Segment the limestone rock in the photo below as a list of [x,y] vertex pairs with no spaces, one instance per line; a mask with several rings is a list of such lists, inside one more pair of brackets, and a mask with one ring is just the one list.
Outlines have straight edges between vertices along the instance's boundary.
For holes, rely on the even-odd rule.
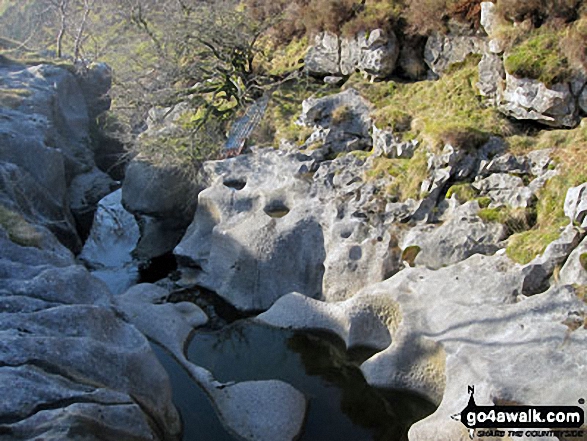
[[362,32],[353,37],[347,38],[338,36],[329,32],[324,32],[315,37],[315,42],[308,52],[305,59],[305,69],[311,75],[326,77],[331,76],[347,76],[358,70],[374,78],[384,78],[390,75],[395,68],[400,49],[396,35],[392,30],[387,32],[380,29],[376,29],[367,34]]
[[492,206],[506,205],[515,208],[526,207],[530,206],[535,196],[530,188],[524,186],[522,179],[517,176],[513,176],[506,173],[494,173],[485,178],[473,183],[473,187],[480,191],[481,196],[486,195],[490,197],[492,202]]
[[500,110],[507,115],[522,120],[532,120],[553,127],[574,127],[578,123],[576,102],[568,83],[560,83],[549,87],[537,80],[516,77],[506,73],[506,86],[501,99]]
[[496,4],[492,2],[485,1],[481,3],[481,14],[480,23],[487,35],[491,36],[495,34],[499,25],[499,20],[496,9],[497,9]]
[[138,280],[138,267],[131,254],[136,247],[139,237],[139,229],[134,217],[123,208],[121,202],[122,190],[117,190],[101,200],[97,209],[91,232],[78,258],[88,267],[91,268],[93,274],[106,283],[114,294],[122,293]]
[[428,37],[424,52],[424,59],[434,74],[441,76],[452,64],[463,62],[469,54],[479,54],[483,53],[486,45],[485,41],[482,37],[451,35],[443,35],[436,33]]
[[418,144],[416,140],[402,142],[398,136],[394,135],[392,131],[383,129],[383,130],[378,129],[374,124],[373,126],[373,151],[376,156],[385,156],[389,158],[403,158],[408,159],[412,157]]
[[542,292],[548,288],[548,282],[555,269],[563,264],[580,242],[582,235],[573,225],[568,225],[562,232],[559,238],[550,243],[546,248],[543,254],[538,256],[521,269],[521,274],[523,278],[522,293],[526,295],[533,295]]
[[192,219],[197,203],[197,196],[200,188],[199,184],[187,177],[179,168],[171,166],[158,166],[139,157],[134,159],[128,167],[122,189],[122,202],[125,208],[136,216],[141,230],[141,237],[136,253],[142,259],[148,259],[159,256],[171,251],[176,246]]
[[467,207],[463,207],[454,212],[448,220],[438,227],[431,225],[416,226],[410,230],[402,240],[401,247],[404,251],[407,247],[416,246],[419,251],[414,261],[414,265],[422,265],[432,269],[438,269],[462,261],[475,254],[493,254],[500,248],[499,244],[505,237],[505,228],[499,223],[485,223],[475,216],[466,215]]
[[479,80],[476,85],[481,95],[487,98],[492,103],[497,104],[503,92],[505,85],[505,71],[502,57],[498,55],[484,52],[478,66]]
[[305,58],[305,70],[311,75],[321,76],[334,75],[341,75],[339,46],[340,44],[338,36],[329,32],[323,32],[316,36],[314,46],[308,52]]
[[[365,288],[351,299],[335,303],[322,303],[293,294],[284,297],[258,319],[272,324],[297,329],[328,329],[336,333],[347,342],[347,346],[366,345],[381,350],[360,366],[368,383],[382,387],[400,387],[420,391],[440,404],[435,413],[410,428],[410,439],[421,440],[437,439],[458,440],[467,438],[465,427],[449,417],[465,408],[468,398],[466,385],[475,385],[475,397],[479,405],[490,405],[498,401],[540,404],[555,404],[576,403],[582,393],[573,386],[587,360],[581,348],[587,341],[587,331],[583,328],[567,328],[569,317],[585,318],[587,306],[578,300],[570,287],[554,288],[541,295],[528,298],[519,295],[523,281],[519,270],[504,255],[491,257],[476,255],[460,263],[434,271],[422,268],[414,268],[403,270],[388,280]],[[533,364],[537,353],[545,363]],[[560,381],[552,382],[554,374]],[[508,361],[496,364],[496,359]]]
[[240,309],[245,311],[266,309],[280,296],[292,291],[303,292],[312,297],[321,296],[324,254],[322,229],[315,216],[319,213],[310,205],[304,205],[300,199],[306,197],[309,186],[306,181],[296,174],[301,164],[292,157],[287,158],[269,151],[257,155],[242,156],[228,160],[208,163],[208,172],[214,184],[200,193],[198,209],[193,223],[179,245],[175,248],[175,253],[181,261],[201,267],[202,273],[198,283],[213,290]]
[[587,240],[583,239],[579,245],[573,250],[564,264],[559,274],[560,282],[562,284],[566,284],[587,285],[587,269],[584,267],[587,266]]
[[578,104],[581,110],[584,114],[587,114],[587,87],[584,87],[579,97]]
[[78,228],[81,232],[82,236],[86,237],[89,232],[96,209],[98,204],[101,199],[109,194],[119,185],[105,173],[97,168],[93,168],[90,172],[78,175],[72,181],[69,192],[70,207],[75,218]]
[[302,103],[302,112],[299,118],[299,123],[311,127],[321,127],[328,130],[324,143],[329,146],[334,152],[338,152],[364,149],[372,143],[370,131],[372,123],[369,115],[371,106],[366,100],[362,98],[356,90],[351,88],[343,92],[321,98],[309,98]]
[[564,213],[570,219],[571,223],[577,222],[582,228],[587,227],[587,182],[576,187],[570,188],[567,193],[564,204]]

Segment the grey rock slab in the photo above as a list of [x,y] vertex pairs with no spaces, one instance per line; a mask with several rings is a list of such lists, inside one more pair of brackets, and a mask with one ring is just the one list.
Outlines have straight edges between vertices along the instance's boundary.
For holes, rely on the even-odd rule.
[[109,309],[93,306],[70,305],[57,307],[33,313],[3,314],[0,320],[0,333],[2,337],[0,345],[0,363],[4,366],[15,366],[33,365],[76,382],[128,394],[158,426],[165,427],[168,434],[177,434],[180,429],[178,416],[171,402],[171,391],[167,376],[152,352],[147,341],[134,327],[123,322]]
[[58,409],[44,409],[24,420],[16,423],[0,426],[8,435],[0,435],[0,441],[19,441],[38,440],[55,441],[67,439],[74,439],[86,441],[118,441],[122,440],[135,441],[175,441],[179,439],[178,434],[172,435],[162,433],[145,414],[137,403],[127,404],[74,403]]
[[500,110],[507,115],[520,120],[532,120],[553,127],[564,127],[568,128],[576,126],[578,122],[576,102],[568,83],[559,83],[549,87],[537,80],[525,78],[519,78],[506,73],[506,86],[501,98]]
[[472,220],[468,218],[461,218],[458,213],[438,227],[431,225],[417,226],[411,229],[403,239],[401,245],[402,250],[412,246],[418,246],[419,252],[413,262],[417,265],[422,265],[432,269],[438,269],[464,260],[475,254],[484,254],[489,255],[495,253],[500,247],[500,243],[505,237],[505,227],[497,223],[484,223],[479,218]]
[[486,45],[485,39],[475,36],[443,35],[434,32],[427,40],[424,52],[424,60],[435,74],[441,76],[452,64],[463,62],[469,54],[478,54],[483,53]]
[[564,213],[570,219],[571,223],[577,222],[582,228],[587,227],[587,182],[578,186],[570,188],[567,193],[564,204]]

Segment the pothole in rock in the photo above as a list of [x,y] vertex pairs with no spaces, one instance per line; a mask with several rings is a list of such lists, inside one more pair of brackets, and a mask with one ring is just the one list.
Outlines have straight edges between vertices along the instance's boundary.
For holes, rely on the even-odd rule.
[[223,181],[223,185],[229,188],[237,190],[241,190],[246,186],[246,182],[245,180],[233,179],[228,179]]
[[264,211],[267,215],[273,218],[281,218],[287,215],[290,211],[289,207],[283,201],[277,200],[278,201],[273,201],[269,203],[265,206]]
[[357,348],[349,353],[340,339],[332,333],[300,332],[276,328],[247,320],[240,320],[217,331],[197,330],[188,347],[187,356],[190,361],[211,371],[215,378],[221,382],[277,379],[287,382],[305,395],[309,402],[304,428],[299,440],[304,441],[334,439],[342,441],[370,440],[407,441],[407,432],[412,424],[428,416],[435,410],[435,406],[427,400],[412,392],[372,388],[367,384],[358,366],[363,361],[375,352],[370,348]]

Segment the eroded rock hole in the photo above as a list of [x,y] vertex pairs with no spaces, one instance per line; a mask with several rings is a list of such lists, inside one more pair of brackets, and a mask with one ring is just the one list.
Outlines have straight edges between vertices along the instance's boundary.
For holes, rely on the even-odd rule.
[[224,185],[229,188],[235,189],[236,190],[242,190],[246,185],[246,181],[244,180],[233,179],[223,180],[223,185]]
[[273,201],[269,203],[265,206],[264,211],[267,215],[273,218],[281,218],[287,215],[290,211],[289,207],[283,201],[277,200],[278,201]]

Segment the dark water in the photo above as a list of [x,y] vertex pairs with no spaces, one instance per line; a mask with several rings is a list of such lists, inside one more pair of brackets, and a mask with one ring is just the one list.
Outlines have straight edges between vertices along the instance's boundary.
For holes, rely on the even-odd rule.
[[[358,368],[346,352],[343,342],[334,337],[279,329],[244,320],[216,331],[198,331],[188,347],[188,358],[195,364],[209,369],[220,382],[237,381],[279,379],[291,384],[306,396],[309,403],[302,441],[346,440],[351,441],[371,440],[400,441],[407,440],[407,431],[413,423],[431,414],[436,409],[433,404],[419,396],[405,391],[388,391],[372,388],[367,384]],[[206,432],[189,426],[196,425],[197,418],[189,418],[184,415],[186,434],[185,440],[229,440],[216,432]],[[180,401],[185,402],[190,400],[187,390],[179,389]],[[195,409],[200,406],[199,401],[187,406],[191,415],[200,411]],[[197,433],[198,438],[192,438],[190,433]]]
[[174,404],[181,414],[183,426],[183,441],[236,441],[234,437],[227,433],[219,420],[213,407],[206,394],[191,378],[185,369],[168,353],[157,345],[153,343],[151,346],[169,375],[172,384]]

